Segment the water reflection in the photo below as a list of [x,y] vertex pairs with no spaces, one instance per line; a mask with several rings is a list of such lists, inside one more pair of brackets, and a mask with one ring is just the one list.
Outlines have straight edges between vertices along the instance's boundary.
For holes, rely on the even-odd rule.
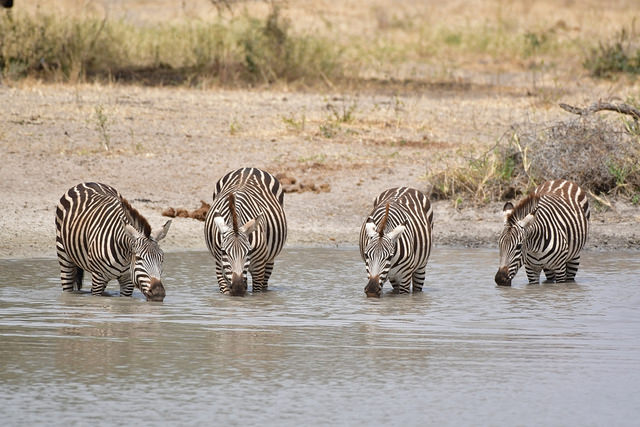
[[581,310],[583,306],[587,301],[589,292],[588,287],[582,285],[578,282],[571,282],[569,283],[544,283],[537,285],[526,285],[522,288],[510,287],[497,287],[499,293],[514,312],[522,312],[522,310],[531,310],[536,311],[545,308],[551,312],[563,313],[566,314],[576,310]]

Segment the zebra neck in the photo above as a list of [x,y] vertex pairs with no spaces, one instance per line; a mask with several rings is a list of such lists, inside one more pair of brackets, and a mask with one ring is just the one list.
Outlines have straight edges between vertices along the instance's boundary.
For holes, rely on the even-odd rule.
[[121,209],[124,216],[125,221],[133,226],[137,230],[142,233],[147,237],[149,237],[151,232],[151,228],[146,218],[135,209],[131,205],[126,199],[120,196],[119,200]]

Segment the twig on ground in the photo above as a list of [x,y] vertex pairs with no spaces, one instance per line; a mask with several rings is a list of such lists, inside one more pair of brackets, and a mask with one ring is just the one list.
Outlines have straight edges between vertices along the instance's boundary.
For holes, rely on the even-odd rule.
[[613,111],[632,116],[637,121],[640,117],[640,110],[637,109],[625,103],[614,104],[607,102],[598,101],[585,108],[581,108],[562,103],[558,105],[563,109],[571,113],[581,115],[586,115],[600,111],[606,110],[607,111]]
[[604,197],[600,197],[595,194],[590,190],[588,190],[588,192],[592,198],[593,198],[603,205],[609,207],[607,208],[612,208],[612,204]]

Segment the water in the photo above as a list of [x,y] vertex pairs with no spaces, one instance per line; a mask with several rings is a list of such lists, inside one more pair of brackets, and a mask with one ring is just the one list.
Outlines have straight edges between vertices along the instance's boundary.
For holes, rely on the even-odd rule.
[[[527,286],[524,272],[519,273],[512,288],[497,288],[492,280],[498,265],[496,251],[434,248],[423,294],[397,296],[388,294],[377,300],[364,297],[365,271],[357,250],[287,249],[277,261],[269,293],[238,298],[219,295],[211,257],[205,252],[167,253],[165,268],[167,295],[164,303],[148,303],[137,290],[132,299],[61,293],[56,259],[0,261],[0,416],[4,425],[135,425],[162,424],[185,425],[582,425],[637,425],[640,414],[640,293],[637,285],[640,260],[637,252],[585,253],[577,284]],[[115,281],[107,289],[118,294]]]

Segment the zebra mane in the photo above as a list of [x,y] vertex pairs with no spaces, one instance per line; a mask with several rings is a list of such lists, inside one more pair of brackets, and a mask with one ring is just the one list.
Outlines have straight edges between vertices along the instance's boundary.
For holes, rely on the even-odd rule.
[[532,213],[537,207],[541,196],[539,194],[531,193],[523,199],[514,207],[512,212],[507,216],[506,220],[510,224],[522,219],[530,213]]
[[379,234],[381,238],[384,234],[384,230],[386,226],[388,219],[390,205],[391,204],[387,203],[385,209],[385,213],[378,227],[377,231]]
[[232,219],[233,231],[237,234],[239,229],[238,224],[238,219],[236,210],[235,205],[235,197],[232,192],[231,194],[230,192],[228,199],[229,203],[229,207]]
[[127,222],[139,231],[143,233],[149,239],[151,232],[151,227],[146,219],[134,208],[131,205],[124,197],[120,196],[120,201],[124,211]]

